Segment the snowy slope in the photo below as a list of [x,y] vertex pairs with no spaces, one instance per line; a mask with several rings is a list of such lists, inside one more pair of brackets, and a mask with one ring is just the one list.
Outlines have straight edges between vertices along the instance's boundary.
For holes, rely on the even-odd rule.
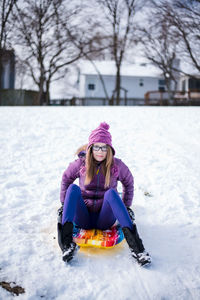
[[[34,107],[30,108],[10,107],[0,107],[0,238],[0,281],[15,282],[27,291],[16,299],[25,299],[92,300],[113,299],[117,300],[176,299],[200,299],[200,242],[199,238],[200,226],[200,107],[54,107]],[[129,256],[129,251],[125,243],[115,250],[79,252],[72,264],[66,266],[61,259],[61,254],[56,242],[56,211],[59,206],[59,190],[62,173],[70,161],[74,160],[74,153],[79,146],[87,142],[88,134],[102,121],[107,121],[110,125],[117,157],[121,158],[128,165],[135,177],[135,194],[133,206],[139,231],[146,247],[153,257],[152,267],[148,269],[139,268]],[[13,299],[12,295],[0,287],[0,299]]]

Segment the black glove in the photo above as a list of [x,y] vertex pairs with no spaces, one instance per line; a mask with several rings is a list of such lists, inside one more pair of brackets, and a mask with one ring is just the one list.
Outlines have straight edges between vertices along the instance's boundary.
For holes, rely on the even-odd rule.
[[57,213],[58,223],[62,223],[62,219],[63,209],[64,204],[62,202],[62,206],[57,210]]
[[134,223],[135,219],[135,215],[133,211],[130,207],[126,207],[129,215],[130,217],[132,222]]

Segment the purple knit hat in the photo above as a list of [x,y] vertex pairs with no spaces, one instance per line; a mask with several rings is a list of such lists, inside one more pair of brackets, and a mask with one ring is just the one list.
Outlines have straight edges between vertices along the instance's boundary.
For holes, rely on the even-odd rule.
[[100,124],[96,129],[92,131],[89,137],[89,140],[87,148],[88,149],[92,144],[97,143],[104,143],[108,145],[112,148],[113,152],[113,156],[115,153],[115,151],[112,145],[112,138],[110,132],[108,132],[108,129],[111,127],[105,122],[101,123]]

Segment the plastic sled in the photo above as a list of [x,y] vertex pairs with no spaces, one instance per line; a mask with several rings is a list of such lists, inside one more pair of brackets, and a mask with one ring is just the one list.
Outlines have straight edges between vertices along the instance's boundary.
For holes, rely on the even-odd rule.
[[87,229],[82,229],[78,227],[74,226],[73,241],[81,247],[85,247],[104,248],[112,248],[117,245],[123,241],[124,237],[122,229],[119,225],[114,225],[113,227],[107,230],[91,229],[85,230]]

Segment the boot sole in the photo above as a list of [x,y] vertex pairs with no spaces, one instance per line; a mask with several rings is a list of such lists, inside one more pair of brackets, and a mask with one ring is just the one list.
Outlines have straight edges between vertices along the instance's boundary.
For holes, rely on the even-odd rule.
[[66,254],[63,254],[62,258],[64,262],[68,262],[67,263],[71,261],[74,257],[76,253],[79,249],[80,248],[77,244],[76,247],[72,253],[68,254],[64,255]]
[[142,267],[146,267],[150,266],[152,262],[150,261],[149,261],[142,263],[138,262],[138,264]]

